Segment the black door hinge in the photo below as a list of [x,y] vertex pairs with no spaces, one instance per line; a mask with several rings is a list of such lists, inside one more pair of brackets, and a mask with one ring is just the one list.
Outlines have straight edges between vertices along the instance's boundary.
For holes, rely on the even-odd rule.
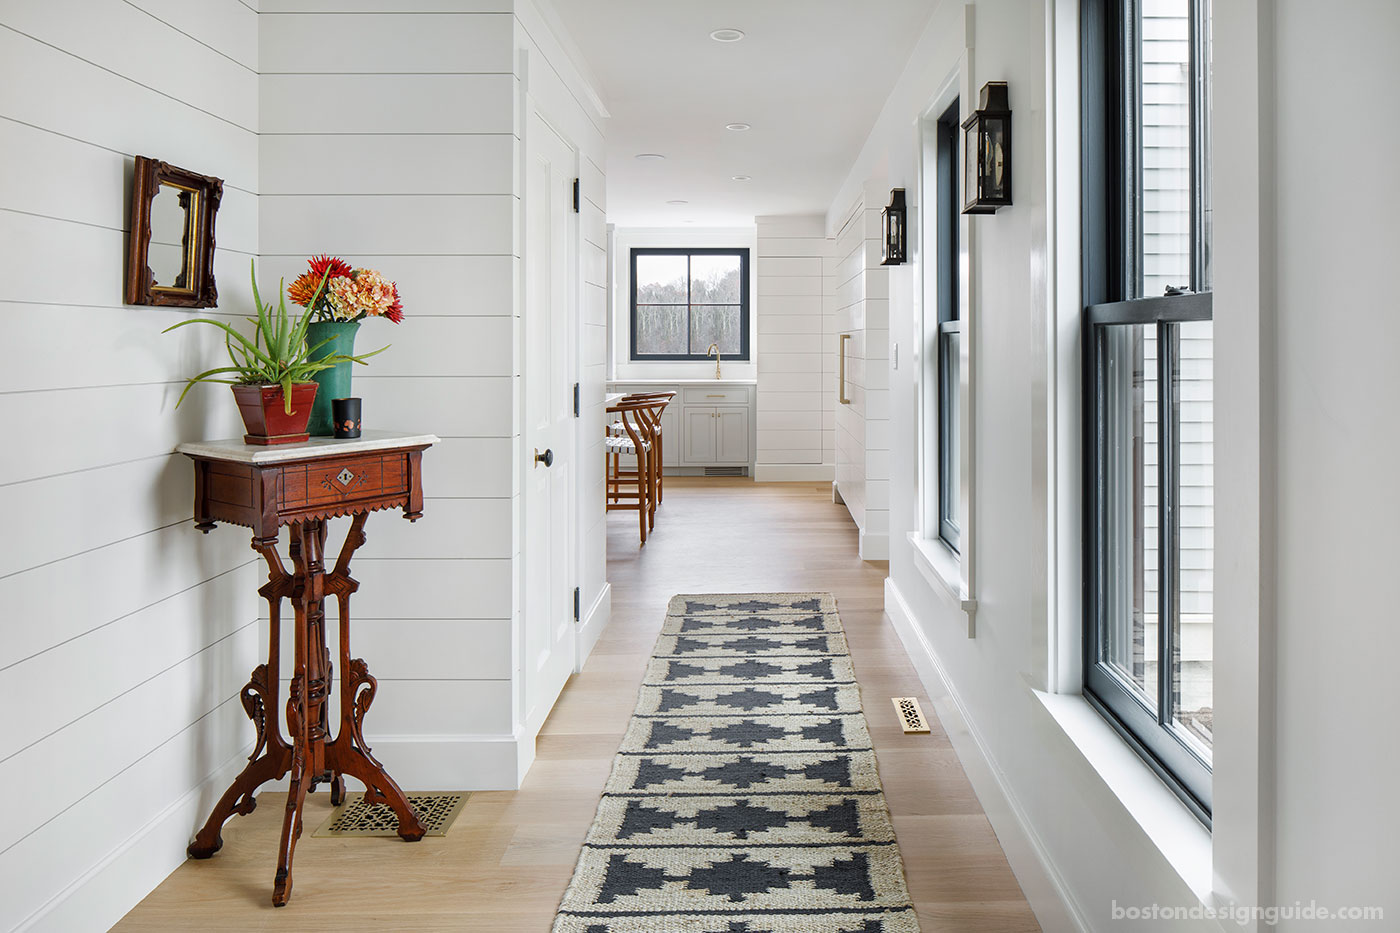
[[580,179],[576,178],[573,183],[573,209],[575,213],[580,213]]
[[580,417],[580,383],[575,383],[573,387],[573,414],[576,418]]
[[575,621],[580,621],[580,603],[581,597],[580,588],[575,587],[573,593],[574,606],[573,611],[573,616]]

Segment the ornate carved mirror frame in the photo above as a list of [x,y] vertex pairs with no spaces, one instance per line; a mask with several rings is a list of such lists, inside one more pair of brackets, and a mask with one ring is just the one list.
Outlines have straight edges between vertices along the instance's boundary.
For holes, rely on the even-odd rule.
[[[129,304],[202,308],[217,305],[217,296],[213,266],[215,245],[215,219],[222,193],[222,179],[194,173],[148,157],[136,156],[132,189],[131,224],[126,268],[125,301]],[[153,202],[163,187],[171,189],[184,213],[184,228],[179,245],[182,249],[181,272],[172,282],[157,282],[150,266],[152,235]]]

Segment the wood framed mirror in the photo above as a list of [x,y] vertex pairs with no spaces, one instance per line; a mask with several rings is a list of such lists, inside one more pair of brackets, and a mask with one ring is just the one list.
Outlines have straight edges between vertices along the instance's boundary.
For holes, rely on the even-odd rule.
[[202,308],[217,305],[217,294],[213,266],[215,242],[215,219],[222,193],[222,179],[201,175],[145,156],[136,156],[132,190],[131,223],[126,270],[125,303]]

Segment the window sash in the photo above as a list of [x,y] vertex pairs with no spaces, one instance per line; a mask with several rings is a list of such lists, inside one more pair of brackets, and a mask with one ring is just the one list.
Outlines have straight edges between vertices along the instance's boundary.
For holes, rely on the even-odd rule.
[[630,250],[629,360],[635,362],[672,361],[705,361],[715,359],[702,353],[690,352],[679,354],[639,353],[637,343],[638,326],[637,261],[639,256],[683,256],[687,258],[687,299],[692,289],[689,258],[702,255],[719,256],[737,256],[740,264],[740,293],[738,302],[643,302],[642,307],[685,308],[686,348],[691,346],[690,331],[694,309],[701,308],[738,306],[740,350],[737,354],[720,354],[725,359],[748,362],[751,358],[750,337],[750,312],[749,249],[731,247],[699,248],[635,247]]
[[[1178,609],[1175,582],[1179,552],[1178,445],[1171,413],[1177,403],[1174,371],[1179,362],[1175,329],[1180,323],[1212,320],[1212,294],[1206,293],[1105,303],[1086,308],[1087,336],[1086,358],[1090,437],[1087,501],[1090,509],[1087,526],[1089,590],[1085,634],[1085,695],[1099,707],[1159,773],[1182,792],[1184,802],[1209,824],[1212,795],[1210,764],[1201,757],[1186,733],[1174,723],[1173,670],[1177,648],[1172,621]],[[1106,631],[1116,621],[1109,617],[1108,568],[1108,540],[1110,447],[1107,436],[1109,375],[1106,348],[1107,329],[1129,324],[1157,328],[1157,506],[1158,604],[1157,647],[1158,671],[1154,708],[1144,703],[1140,689],[1125,679],[1106,659]]]
[[[1209,0],[1191,1],[1190,99],[1190,287],[1197,292],[1149,298],[1137,295],[1142,276],[1140,211],[1141,181],[1140,69],[1136,28],[1139,0],[1081,0],[1081,82],[1082,293],[1084,302],[1084,458],[1085,546],[1084,694],[1203,822],[1211,824],[1211,768],[1173,719],[1174,645],[1179,556],[1178,461],[1180,456],[1172,413],[1176,410],[1177,329],[1185,322],[1212,320],[1212,302],[1209,290],[1207,158],[1208,97],[1199,50],[1206,47]],[[1108,334],[1124,324],[1156,330],[1156,405],[1157,433],[1157,566],[1143,571],[1157,573],[1158,661],[1155,708],[1144,701],[1142,691],[1106,660],[1105,639],[1109,619],[1109,481],[1110,472]]]
[[938,390],[939,482],[939,536],[954,553],[960,553],[961,526],[958,511],[960,493],[957,462],[959,418],[958,403],[961,362],[959,357],[961,333],[960,321],[954,320],[939,324],[937,340],[939,386]]
[[937,317],[938,321],[935,352],[937,379],[937,420],[938,454],[937,460],[938,536],[954,553],[960,553],[961,535],[959,508],[961,493],[958,465],[960,431],[959,396],[961,389],[961,336],[959,278],[959,229],[961,221],[959,191],[958,148],[961,135],[959,123],[959,101],[955,100],[936,122]]

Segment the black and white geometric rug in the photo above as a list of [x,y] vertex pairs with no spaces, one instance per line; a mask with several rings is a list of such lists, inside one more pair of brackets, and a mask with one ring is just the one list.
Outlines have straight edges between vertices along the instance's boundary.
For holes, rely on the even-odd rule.
[[672,600],[637,705],[553,928],[554,933],[918,933],[918,923],[910,900],[835,600],[829,593],[676,596]]

